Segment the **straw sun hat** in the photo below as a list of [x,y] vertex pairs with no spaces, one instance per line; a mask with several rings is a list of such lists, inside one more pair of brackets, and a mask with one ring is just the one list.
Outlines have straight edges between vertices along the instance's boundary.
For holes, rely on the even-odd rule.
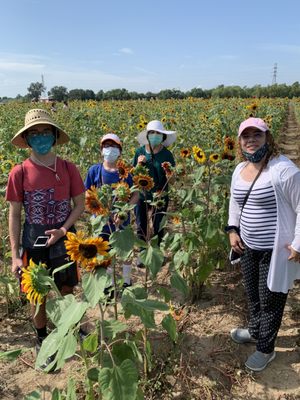
[[137,139],[141,145],[145,145],[148,144],[148,140],[147,135],[149,131],[155,131],[167,135],[166,139],[161,143],[166,147],[170,145],[175,142],[176,138],[176,132],[174,131],[169,131],[165,130],[163,125],[160,121],[156,120],[153,121],[150,121],[147,125],[146,130],[143,131],[138,134]]
[[69,141],[69,137],[54,121],[51,116],[46,110],[40,109],[32,109],[26,113],[25,118],[25,123],[23,128],[18,131],[11,141],[11,143],[18,147],[23,148],[28,148],[29,146],[26,141],[24,137],[24,133],[30,128],[34,127],[36,125],[47,124],[57,128],[59,134],[55,144],[63,144]]

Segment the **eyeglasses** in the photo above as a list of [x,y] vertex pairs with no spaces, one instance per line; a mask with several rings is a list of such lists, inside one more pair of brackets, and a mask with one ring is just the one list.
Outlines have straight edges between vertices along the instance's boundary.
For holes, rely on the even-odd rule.
[[241,139],[244,141],[254,140],[256,141],[260,140],[265,137],[265,133],[261,131],[258,131],[251,134],[250,133],[246,133],[241,135]]
[[53,135],[54,137],[54,134],[52,130],[48,128],[43,129],[45,130],[40,131],[36,129],[28,130],[28,132],[26,136],[28,137],[45,136]]
[[106,142],[102,144],[102,147],[105,148],[112,147],[117,148],[121,147],[119,145],[113,142]]

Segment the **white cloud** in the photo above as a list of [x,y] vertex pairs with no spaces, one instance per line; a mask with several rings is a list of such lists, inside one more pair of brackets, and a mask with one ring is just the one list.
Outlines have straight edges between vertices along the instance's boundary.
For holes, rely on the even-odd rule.
[[262,44],[260,47],[260,49],[267,51],[281,52],[293,54],[300,54],[300,45],[282,44]]
[[154,72],[140,67],[135,66],[134,68],[136,71],[151,75],[158,75]]
[[121,53],[131,55],[134,53],[132,49],[125,47],[123,48],[122,48],[118,51]]
[[33,71],[42,70],[45,66],[44,64],[40,64],[21,62],[14,62],[0,59],[0,71],[10,71],[25,72],[29,72]]

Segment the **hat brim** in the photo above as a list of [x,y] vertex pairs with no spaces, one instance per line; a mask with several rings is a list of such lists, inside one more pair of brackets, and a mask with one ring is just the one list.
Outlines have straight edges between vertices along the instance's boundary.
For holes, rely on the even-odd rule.
[[69,136],[57,125],[53,123],[49,122],[49,120],[42,120],[40,119],[39,121],[35,121],[30,124],[27,125],[20,130],[16,134],[11,141],[11,143],[17,147],[22,148],[30,148],[22,134],[27,131],[30,128],[37,125],[45,124],[50,125],[58,129],[59,136],[57,139],[55,144],[58,145],[66,143],[70,140]]
[[[171,131],[159,130],[157,129],[156,131],[163,134],[167,135],[167,138],[161,143],[166,147],[167,147],[174,143],[176,139],[177,135],[176,136],[176,131]],[[142,145],[146,145],[149,144],[147,137],[148,130],[145,130],[141,132],[140,132],[137,137],[138,142]]]

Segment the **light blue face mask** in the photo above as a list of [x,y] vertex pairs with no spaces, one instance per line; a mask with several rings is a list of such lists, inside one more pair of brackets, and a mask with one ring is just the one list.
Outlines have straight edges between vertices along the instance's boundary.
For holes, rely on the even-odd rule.
[[53,134],[48,134],[50,135],[40,135],[30,136],[26,139],[29,145],[37,154],[44,155],[50,152],[51,149],[55,141]]
[[153,134],[149,134],[148,136],[148,140],[151,146],[153,147],[157,146],[162,143],[163,139],[163,135],[162,134],[154,133]]
[[105,147],[107,148],[103,148],[102,153],[103,156],[105,161],[111,162],[115,162],[118,158],[120,155],[120,149],[115,147]]

